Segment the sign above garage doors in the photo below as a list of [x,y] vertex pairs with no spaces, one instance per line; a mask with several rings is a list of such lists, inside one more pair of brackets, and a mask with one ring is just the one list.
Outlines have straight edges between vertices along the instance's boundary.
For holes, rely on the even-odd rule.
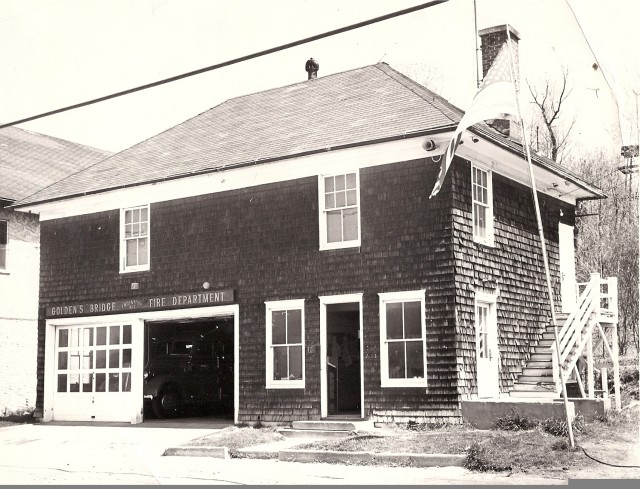
[[107,301],[97,301],[46,306],[46,319],[54,318],[84,316],[159,310],[228,304],[234,302],[234,289],[229,289],[215,291],[193,292],[139,298],[119,299]]

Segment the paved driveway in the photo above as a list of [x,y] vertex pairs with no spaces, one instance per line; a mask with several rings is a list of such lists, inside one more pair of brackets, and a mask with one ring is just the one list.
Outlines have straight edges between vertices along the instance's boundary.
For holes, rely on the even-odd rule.
[[471,473],[460,467],[432,468],[427,469],[415,468],[365,467],[240,459],[225,460],[195,457],[161,457],[167,447],[181,444],[225,426],[220,424],[214,426],[189,423],[156,422],[139,425],[82,426],[66,424],[21,425],[0,429],[0,480],[4,484],[250,484],[442,484],[535,484],[566,483],[559,480],[521,478]]

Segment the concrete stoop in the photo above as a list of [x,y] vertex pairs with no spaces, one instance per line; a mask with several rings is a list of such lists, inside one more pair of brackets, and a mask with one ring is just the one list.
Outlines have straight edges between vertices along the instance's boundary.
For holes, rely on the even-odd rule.
[[[462,401],[461,406],[462,416],[478,429],[490,429],[495,428],[497,419],[511,415],[514,411],[520,415],[532,419],[542,420],[551,418],[566,421],[566,415],[563,400],[558,401],[553,399],[545,400],[539,398],[531,399],[520,399],[506,398],[491,400],[470,400]],[[576,410],[574,402],[568,402],[569,419],[574,420]]]
[[331,438],[337,438],[354,435],[356,432],[356,427],[355,422],[324,420],[318,421],[296,421],[292,423],[292,427],[279,429],[278,432],[284,436],[290,438],[330,439]]

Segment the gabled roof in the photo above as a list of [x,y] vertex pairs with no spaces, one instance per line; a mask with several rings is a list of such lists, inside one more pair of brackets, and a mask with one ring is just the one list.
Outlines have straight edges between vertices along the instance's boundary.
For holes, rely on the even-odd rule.
[[[20,202],[20,206],[32,203],[53,201],[71,197],[216,171],[220,169],[265,162],[342,148],[431,133],[453,130],[463,115],[462,111],[431,91],[384,64],[380,63],[295,84],[231,99],[184,122],[70,176]],[[482,123],[482,131],[499,134]],[[500,139],[496,135],[496,141],[504,146]]]
[[0,200],[11,201],[18,201],[26,198],[67,176],[108,157],[111,153],[57,138],[24,130],[14,127],[10,127],[0,130]]

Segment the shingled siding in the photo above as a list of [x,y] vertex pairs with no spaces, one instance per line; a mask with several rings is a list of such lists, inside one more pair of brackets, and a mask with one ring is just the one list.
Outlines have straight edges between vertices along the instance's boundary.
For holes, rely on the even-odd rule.
[[[215,288],[234,288],[240,309],[240,420],[286,421],[320,417],[319,296],[363,292],[365,411],[383,421],[424,410],[422,417],[457,416],[458,397],[456,387],[453,255],[451,235],[450,192],[445,188],[437,199],[427,199],[436,177],[438,166],[429,159],[387,165],[360,170],[362,247],[319,252],[318,209],[318,180],[314,177],[203,196],[151,204],[151,271],[125,274],[118,274],[118,210],[42,222],[41,305],[97,299],[137,297],[200,289],[206,280]],[[426,288],[428,393],[424,388],[380,388],[378,293],[414,290]],[[306,389],[265,390],[265,301],[305,298]],[[38,407],[42,409],[44,320],[40,320]],[[129,290],[132,281],[140,283],[139,291]]]
[[[456,278],[459,381],[462,397],[467,398],[477,393],[475,349],[475,322],[474,299],[476,290],[500,291],[497,299],[498,345],[500,356],[500,390],[506,393],[521,372],[540,337],[545,324],[549,321],[550,310],[531,189],[493,173],[493,182],[495,247],[474,244],[472,232],[471,187],[471,171],[469,162],[458,160],[452,172],[452,184],[455,190],[454,219],[454,240],[458,245],[455,262]],[[539,193],[539,198],[556,306],[560,307],[558,224],[561,219],[565,224],[574,225],[575,216],[573,206]]]

